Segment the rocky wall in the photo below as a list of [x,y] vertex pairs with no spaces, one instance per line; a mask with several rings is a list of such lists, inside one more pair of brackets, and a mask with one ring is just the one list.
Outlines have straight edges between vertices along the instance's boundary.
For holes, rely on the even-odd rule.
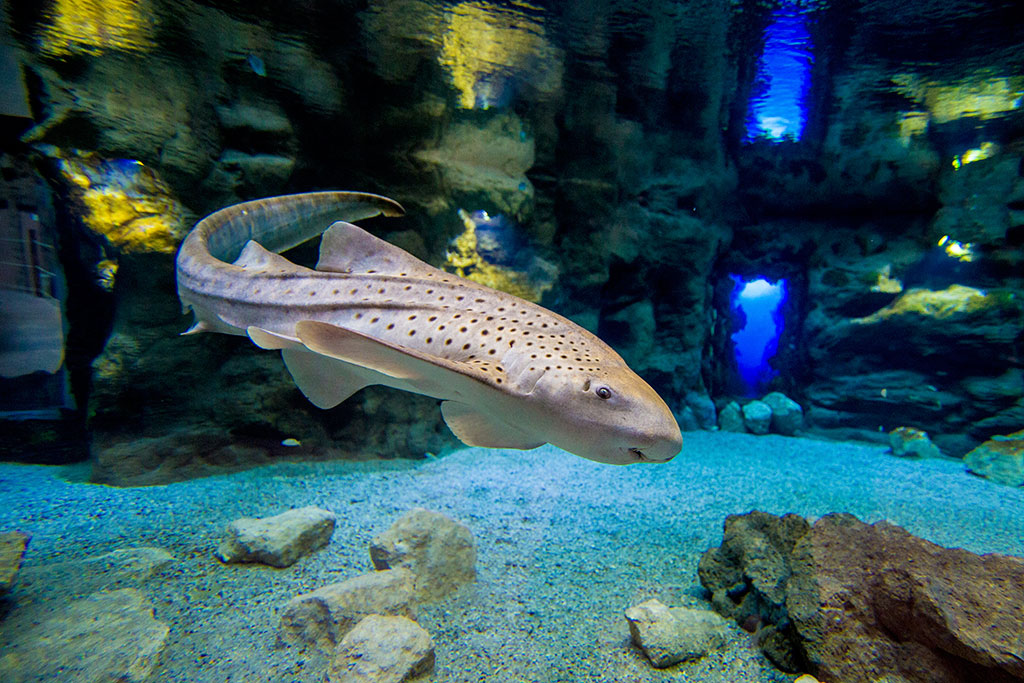
[[[755,219],[737,228],[731,252],[719,262],[719,278],[733,272],[788,278],[800,296],[786,309],[787,336],[772,364],[781,372],[775,387],[794,393],[807,404],[810,430],[829,437],[883,440],[887,431],[906,424],[927,431],[946,455],[960,457],[993,434],[1008,433],[1021,423],[1023,387],[1020,354],[1024,328],[1018,206],[1024,187],[1021,152],[1012,134],[985,149],[999,150],[965,164],[939,136],[907,135],[906,119],[878,108],[841,107],[829,123],[823,142],[782,143],[782,153],[768,156],[755,145],[741,154],[740,186]],[[862,72],[841,80],[839,102],[871,87],[872,79]],[[715,346],[726,359],[732,350],[727,334],[718,334]],[[729,367],[724,368],[715,387],[728,389]]]
[[[868,56],[883,17],[860,27],[843,4],[814,11],[813,38],[824,45],[813,65],[806,136],[801,142],[744,141],[748,98],[762,87],[756,73],[769,7],[704,0],[648,3],[578,2],[530,8],[388,0],[307,3],[293,12],[273,5],[152,0],[98,32],[72,32],[60,2],[41,8],[15,2],[8,15],[22,53],[36,123],[23,140],[57,169],[73,158],[138,161],[154,175],[174,212],[159,212],[165,241],[179,238],[199,215],[242,199],[311,189],[348,188],[388,193],[409,210],[403,220],[367,224],[372,231],[440,266],[470,217],[483,214],[507,231],[507,244],[478,242],[481,254],[515,253],[543,266],[543,304],[600,334],[664,395],[686,429],[716,426],[710,398],[724,406],[737,392],[731,335],[740,321],[728,303],[730,273],[785,277],[793,285],[772,386],[804,403],[810,429],[829,436],[871,438],[902,424],[926,429],[949,455],[1021,422],[1020,299],[1024,208],[1019,115],[1012,111],[986,117],[949,102],[997,100],[1000,86],[977,76],[907,71]],[[372,389],[326,415],[304,402],[276,357],[232,338],[177,338],[189,323],[178,312],[172,277],[172,248],[156,248],[144,234],[116,243],[120,225],[85,240],[97,243],[76,267],[106,287],[83,316],[114,320],[112,333],[99,325],[76,353],[106,343],[81,398],[92,414],[101,478],[116,482],[122,465],[143,480],[166,459],[184,462],[175,477],[201,472],[207,459],[229,468],[248,459],[188,433],[231,435],[258,449],[258,458],[301,453],[280,443],[294,437],[310,457],[419,457],[454,445],[431,400]],[[52,178],[73,208],[68,234],[86,224],[74,178],[55,169]],[[141,434],[159,454],[144,466],[118,464]],[[971,145],[989,136],[999,143],[967,154],[964,119],[976,122]],[[949,255],[956,244],[971,251],[971,260]],[[503,266],[530,278],[520,260]]]

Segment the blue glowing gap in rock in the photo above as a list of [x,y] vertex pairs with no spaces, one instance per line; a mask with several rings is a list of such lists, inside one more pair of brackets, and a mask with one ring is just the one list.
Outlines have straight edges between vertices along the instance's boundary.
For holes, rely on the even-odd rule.
[[772,283],[764,279],[745,280],[741,277],[732,275],[736,284],[732,297],[732,307],[745,317],[745,325],[731,336],[735,346],[737,368],[741,379],[746,386],[749,395],[757,395],[777,373],[768,362],[776,353],[779,339],[784,327],[782,309],[787,294],[785,279]]
[[813,62],[812,48],[806,16],[790,2],[785,2],[772,16],[772,22],[766,30],[766,40],[759,67],[758,78],[766,87],[756,89],[749,106],[746,141],[766,138],[775,141],[786,139],[797,141],[802,136],[806,119],[806,96],[810,82],[810,69]]

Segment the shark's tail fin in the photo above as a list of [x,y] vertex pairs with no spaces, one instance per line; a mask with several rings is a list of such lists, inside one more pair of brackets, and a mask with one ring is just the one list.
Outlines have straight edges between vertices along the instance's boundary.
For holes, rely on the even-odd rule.
[[322,233],[336,220],[353,221],[378,215],[395,216],[404,215],[404,210],[400,204],[386,197],[369,193],[328,191],[297,194],[259,199],[227,207],[204,218],[195,228],[181,247],[184,252],[202,248],[217,259],[228,262],[235,260],[245,244],[252,239],[270,251],[279,253],[298,245]]

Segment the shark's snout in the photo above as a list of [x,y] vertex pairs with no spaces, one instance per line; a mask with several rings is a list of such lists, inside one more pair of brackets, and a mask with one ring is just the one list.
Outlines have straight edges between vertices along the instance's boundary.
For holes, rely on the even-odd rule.
[[682,436],[677,424],[673,418],[670,423],[665,424],[663,432],[647,443],[628,449],[637,457],[639,462],[666,462],[671,460],[681,451],[682,443]]
[[677,443],[662,443],[641,447],[632,447],[628,449],[638,462],[650,462],[654,463],[667,462],[674,458],[679,452],[681,448],[681,440]]

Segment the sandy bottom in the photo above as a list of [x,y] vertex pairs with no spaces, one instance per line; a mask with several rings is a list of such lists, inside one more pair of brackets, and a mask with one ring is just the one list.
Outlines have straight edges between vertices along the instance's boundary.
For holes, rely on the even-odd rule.
[[[20,529],[33,535],[22,571],[38,577],[15,587],[13,610],[81,596],[73,571],[44,571],[46,567],[135,546],[160,546],[177,558],[170,568],[140,586],[170,630],[169,642],[152,679],[163,682],[322,681],[328,662],[323,654],[277,643],[276,630],[282,605],[297,594],[372,570],[367,549],[369,541],[407,510],[419,506],[442,512],[469,525],[478,543],[478,581],[442,602],[420,607],[418,622],[434,636],[438,661],[432,681],[625,682],[656,681],[787,681],[752,646],[749,635],[735,627],[729,646],[696,662],[656,671],[630,642],[624,609],[654,596],[669,605],[704,606],[695,570],[702,552],[720,542],[724,517],[756,509],[814,517],[841,510],[869,521],[887,519],[939,544],[1024,556],[1024,490],[996,485],[967,474],[958,461],[898,459],[873,446],[721,433],[685,434],[683,453],[667,465],[601,466],[547,447],[529,452],[466,449],[436,460],[368,463],[277,464],[235,474],[157,487],[120,489],[82,483],[85,468],[0,465],[0,531]],[[267,516],[308,504],[334,510],[339,522],[330,545],[287,569],[221,564],[211,555],[225,524],[239,516]]]

